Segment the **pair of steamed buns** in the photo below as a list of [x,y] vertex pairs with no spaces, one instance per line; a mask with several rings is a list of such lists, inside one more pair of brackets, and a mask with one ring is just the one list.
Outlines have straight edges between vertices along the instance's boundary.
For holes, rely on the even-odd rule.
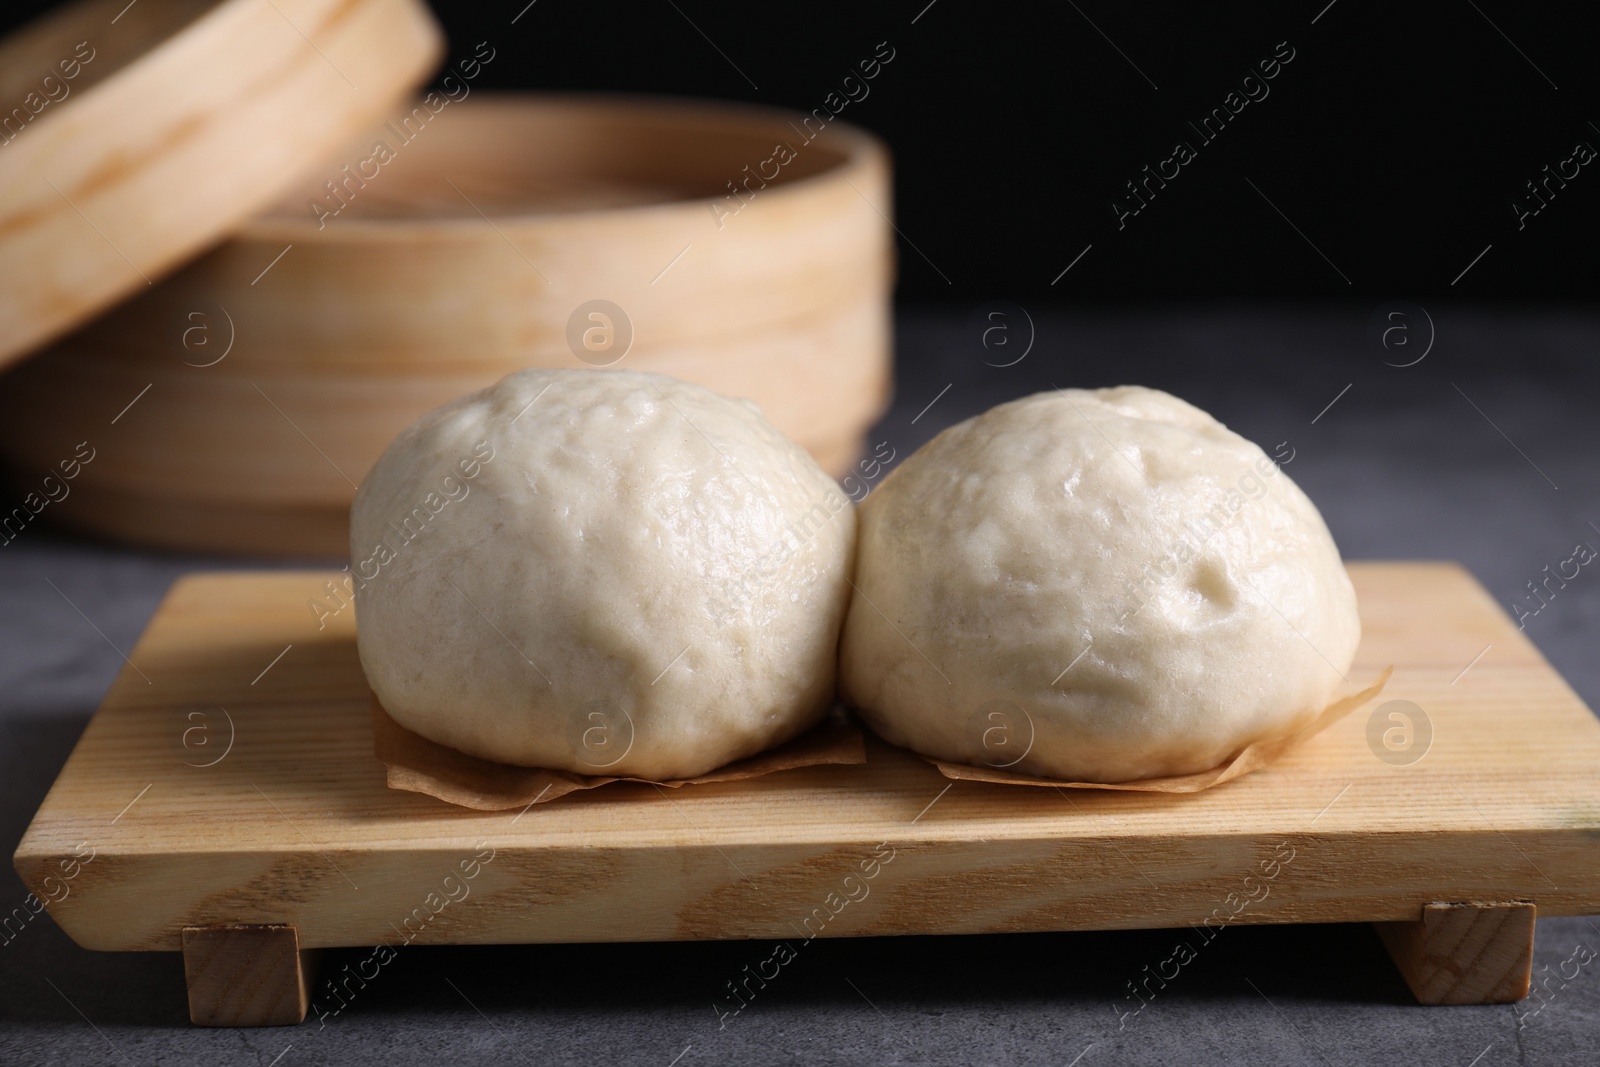
[[856,509],[808,455],[769,424],[756,407],[664,376],[621,371],[525,371],[422,417],[389,447],[360,487],[352,511],[352,558],[383,561],[360,574],[358,652],[373,691],[396,722],[432,740],[496,762],[660,780],[694,777],[797,736],[823,719],[840,693],[884,739],[936,758],[1064,779],[1113,782],[1207,770],[1254,741],[1294,731],[1322,710],[1352,659],[1359,634],[1354,592],[1318,510],[1261,450],[1198,409],[1162,392],[1137,387],[1044,393],[1000,406],[945,431],[901,464]]

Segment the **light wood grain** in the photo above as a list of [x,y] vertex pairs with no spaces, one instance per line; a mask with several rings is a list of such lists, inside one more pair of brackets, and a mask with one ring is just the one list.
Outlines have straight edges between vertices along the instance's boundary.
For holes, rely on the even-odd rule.
[[182,945],[191,1021],[198,1026],[243,1027],[294,1025],[305,1019],[314,977],[314,953],[301,951],[295,927],[287,925],[233,925],[183,928]]
[[1389,952],[1420,1004],[1445,1005],[1513,1003],[1526,997],[1530,987],[1536,913],[1535,905],[1524,902],[1433,903],[1426,905],[1418,922],[1374,924]]
[[[307,603],[327,577],[317,572],[194,576],[175,585],[77,746],[16,852],[16,867],[33,890],[83,841],[98,850],[51,913],[79,944],[100,950],[177,949],[183,927],[232,922],[294,924],[304,946],[629,940],[796,937],[851,877],[868,891],[822,925],[821,936],[1175,927],[1189,924],[1416,920],[1427,902],[1527,900],[1548,916],[1600,912],[1600,724],[1470,576],[1453,564],[1353,564],[1366,629],[1350,682],[1362,686],[1391,662],[1397,669],[1382,700],[1409,699],[1428,711],[1436,734],[1426,757],[1406,768],[1380,762],[1364,740],[1369,710],[1363,708],[1262,771],[1195,795],[1041,790],[945,780],[926,762],[876,742],[865,766],[802,769],[735,784],[687,787],[667,797],[646,785],[615,785],[526,811],[483,815],[385,788],[383,768],[372,756],[365,683],[355,654],[353,612],[346,608],[319,631]],[[450,875],[468,894],[434,911]],[[875,849],[893,855],[868,882],[860,875]],[[472,879],[460,872],[483,852]]]
[[[336,216],[317,221],[307,203],[346,163],[370,157],[374,140],[400,143],[390,128],[366,134],[307,175],[284,202],[172,278],[15,370],[0,394],[0,449],[21,469],[50,469],[84,437],[84,425],[105,425],[149,384],[149,390],[114,428],[51,517],[97,533],[172,547],[258,554],[344,555],[353,489],[392,439],[418,416],[526,366],[584,368],[566,337],[570,317],[590,299],[610,300],[632,321],[633,346],[614,366],[663,373],[750,400],[836,476],[850,472],[888,396],[893,245],[888,155],[879,140],[835,121],[809,145],[794,130],[789,112],[703,103],[497,95],[475,91],[438,113]],[[735,214],[715,215],[730,183],[771,156],[777,142],[794,143],[799,155]]]
[[425,5],[415,0],[188,0],[91,0],[67,6],[0,43],[0,113],[9,114],[83,41],[91,57],[59,102],[45,105],[0,152],[0,363],[36,348],[132,293],[139,292],[278,197],[306,159],[318,157],[369,123],[427,76],[442,48],[442,38]]

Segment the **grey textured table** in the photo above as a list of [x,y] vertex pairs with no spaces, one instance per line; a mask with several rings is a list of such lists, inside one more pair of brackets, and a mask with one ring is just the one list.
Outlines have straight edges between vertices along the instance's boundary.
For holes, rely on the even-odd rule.
[[[1122,1030],[1117,1027],[1125,982],[1170,952],[1170,931],[822,941],[724,1028],[712,1006],[752,956],[748,943],[406,949],[336,1017],[275,1030],[202,1030],[189,1027],[178,956],[87,953],[41,915],[0,945],[0,1063],[345,1064],[426,1062],[707,1064],[852,1063],[1228,1064],[1595,1065],[1600,1055],[1600,920],[1541,919],[1534,970],[1544,996],[1508,1007],[1417,1008],[1368,926],[1233,927]],[[1035,344],[1019,363],[1027,324],[1013,312],[1006,348],[980,346],[968,312],[902,316],[897,402],[873,435],[903,458],[940,428],[1005,399],[1048,387],[1136,382],[1172,389],[1271,450],[1285,440],[1296,452],[1289,471],[1320,506],[1347,558],[1445,558],[1463,561],[1504,605],[1581,539],[1600,547],[1600,486],[1594,413],[1600,371],[1584,365],[1600,347],[1600,316],[1550,309],[1499,315],[1431,307],[1438,341],[1422,363],[1397,369],[1363,339],[1369,309],[1233,308],[1034,315]],[[259,564],[142,553],[81,541],[32,527],[0,553],[0,839],[9,854],[105,689],[171,580],[192,569]],[[1528,623],[1528,633],[1592,707],[1600,695],[1600,578],[1586,570]],[[21,906],[26,892],[7,863],[0,877],[2,911]],[[353,949],[324,959],[324,974],[360,957]]]

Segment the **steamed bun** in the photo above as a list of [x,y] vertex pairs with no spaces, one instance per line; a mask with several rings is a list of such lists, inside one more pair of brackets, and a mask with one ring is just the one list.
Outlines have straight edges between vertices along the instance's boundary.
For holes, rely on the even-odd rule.
[[841,643],[841,689],[883,738],[936,758],[1049,777],[1107,783],[1207,771],[1252,742],[1296,731],[1322,709],[1351,663],[1360,633],[1355,596],[1336,547],[1316,507],[1262,450],[1191,405],[1155,389],[1127,388],[1049,392],[1007,403],[945,431],[903,462],[861,505],[855,592]]
[[360,660],[374,692],[394,720],[418,734],[476,756],[505,763],[658,780],[692,777],[787,740],[817,723],[834,703],[837,641],[848,599],[856,516],[833,482],[802,449],[774,429],[754,406],[663,376],[611,370],[526,370],[425,416],[391,444],[360,487],[352,511]]

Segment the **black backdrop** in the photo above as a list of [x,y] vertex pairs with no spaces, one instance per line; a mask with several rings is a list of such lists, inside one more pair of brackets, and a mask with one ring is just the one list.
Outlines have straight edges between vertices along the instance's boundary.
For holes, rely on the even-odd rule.
[[[746,100],[807,110],[819,106],[885,41],[895,57],[839,116],[883,134],[896,153],[902,300],[916,303],[1007,298],[1030,306],[1196,298],[1389,299],[1592,300],[1600,205],[1600,168],[1573,159],[1578,141],[1600,149],[1592,27],[1575,6],[1554,9],[1490,0],[1395,5],[1359,0],[1232,4],[986,3],[958,0],[754,5],[713,0],[648,0],[627,4],[548,0],[456,5],[435,1],[455,59],[486,39],[498,55],[475,84],[482,88],[622,90]],[[1160,168],[1181,139],[1197,153],[1138,213],[1119,221],[1113,200],[1137,207],[1124,185]],[[1240,111],[1209,144],[1188,125],[1231,101]],[[1258,63],[1292,49],[1272,79],[1245,84],[1255,101],[1226,100]],[[1550,180],[1543,210],[1519,220],[1514,203],[1537,208],[1524,183],[1546,178],[1545,168],[1577,176]],[[8,5],[3,22],[13,24],[46,5]]]
[[[886,136],[896,154],[902,297],[916,302],[1001,296],[1027,303],[1209,297],[1586,299],[1592,297],[1600,203],[1600,166],[1584,168],[1519,227],[1513,200],[1535,206],[1522,185],[1560,167],[1580,140],[1600,149],[1593,38],[1579,15],[1495,1],[1392,5],[1360,0],[1233,4],[987,3],[954,0],[769,6],[672,0],[617,6],[540,0],[509,25],[524,3],[449,7],[441,11],[455,50],[482,39],[504,44],[508,62],[491,67],[491,85],[633,90],[747,99],[804,109],[816,108],[884,40],[896,57],[840,115]],[[1255,95],[1208,145],[1191,129],[1285,40],[1295,57],[1271,79],[1246,86]],[[1197,154],[1137,215],[1119,221],[1112,200],[1136,207],[1124,184],[1160,167],[1180,138]],[[1494,247],[1454,286],[1450,282],[1491,243]]]

